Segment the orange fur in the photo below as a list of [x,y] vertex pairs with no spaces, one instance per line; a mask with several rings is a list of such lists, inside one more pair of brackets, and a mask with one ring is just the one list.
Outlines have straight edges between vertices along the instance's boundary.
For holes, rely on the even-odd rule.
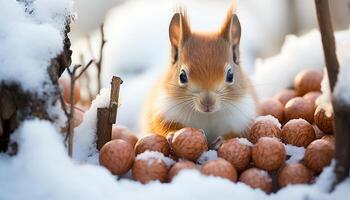
[[[256,98],[254,89],[244,71],[238,63],[233,63],[234,55],[238,57],[238,50],[240,34],[240,27],[238,19],[234,17],[235,6],[232,6],[229,11],[224,23],[220,31],[212,33],[198,33],[191,31],[186,14],[182,11],[174,15],[169,28],[169,35],[172,46],[172,55],[171,62],[166,72],[153,88],[146,103],[145,107],[143,120],[144,124],[144,131],[156,133],[162,135],[166,135],[170,132],[175,131],[185,126],[191,125],[191,120],[198,120],[204,118],[210,120],[211,113],[201,113],[197,108],[202,97],[198,94],[212,95],[217,107],[219,113],[225,112],[225,106],[228,107],[232,104],[244,105],[245,98],[252,99],[253,103],[246,104],[251,107],[256,105]],[[225,81],[227,68],[228,64],[234,72],[234,84],[228,84]],[[188,84],[182,86],[179,82],[179,75],[183,69],[188,73]],[[234,133],[234,135],[242,135],[247,129],[240,130],[241,133],[226,127],[220,135],[224,135],[228,133]],[[242,107],[235,113],[228,113],[228,118],[239,119],[236,115],[241,110],[242,119],[244,118],[243,112],[246,108]],[[255,113],[255,106],[247,117],[248,119],[243,119],[248,124]],[[187,106],[187,102],[191,102],[191,106]],[[224,113],[219,116],[225,118]],[[210,131],[212,127],[206,127]]]

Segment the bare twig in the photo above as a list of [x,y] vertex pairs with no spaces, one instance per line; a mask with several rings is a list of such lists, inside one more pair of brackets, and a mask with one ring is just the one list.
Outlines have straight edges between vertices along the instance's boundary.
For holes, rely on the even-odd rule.
[[75,80],[79,79],[81,76],[89,67],[94,61],[95,60],[90,60],[88,63],[80,72],[75,78]]

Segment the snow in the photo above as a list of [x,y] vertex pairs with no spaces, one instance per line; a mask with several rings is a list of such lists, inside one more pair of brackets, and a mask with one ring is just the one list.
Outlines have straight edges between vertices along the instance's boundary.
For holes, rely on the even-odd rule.
[[238,139],[239,143],[245,145],[252,147],[254,145],[246,138],[235,138]]
[[39,94],[48,89],[43,87],[49,78],[46,70],[50,63],[50,60],[60,52],[63,46],[63,40],[64,18],[70,14],[72,5],[70,0],[62,0],[58,1],[54,0],[20,1],[1,0],[0,5],[1,10],[0,15],[0,82],[11,83],[19,83],[25,91],[30,90],[36,90]]
[[326,111],[325,113],[329,118],[333,112],[333,110],[331,102],[332,97],[331,96],[331,91],[329,83],[328,74],[327,70],[328,69],[324,68],[323,77],[321,84],[321,91],[322,93],[319,98],[316,99],[316,105],[322,108]]
[[[315,69],[321,69],[325,66],[321,41],[319,32],[316,29],[306,34],[299,37],[292,35],[288,35],[281,49],[281,52],[275,56],[264,59],[258,59],[255,64],[254,85],[256,86],[257,92],[259,97],[271,97],[280,90],[293,85],[294,78],[299,71],[306,68]],[[350,29],[342,31],[339,31],[335,33],[336,44],[339,52],[349,50],[349,47],[341,44],[348,44],[350,39]]]
[[218,157],[217,151],[213,150],[210,150],[203,152],[199,158],[197,159],[197,163],[202,165],[203,164],[204,164],[209,161],[214,160],[216,160]]
[[338,77],[338,80],[335,86],[334,90],[334,94],[337,99],[343,101],[348,105],[350,105],[350,40],[346,42],[348,43],[343,43],[341,44],[341,48],[337,47],[339,48],[338,55],[340,66]]
[[[155,158],[159,162],[163,161],[169,168],[171,166],[176,162],[170,158],[166,157],[160,152],[154,151],[150,151],[148,150],[144,152],[138,155],[137,154],[136,160],[144,160],[152,162],[153,162]],[[154,159],[151,159],[152,158]]]
[[255,122],[262,121],[269,121],[276,125],[277,127],[281,128],[281,125],[277,118],[273,117],[275,116],[270,115],[267,115],[263,116],[259,116],[255,118]]
[[75,160],[83,162],[86,161],[97,164],[98,162],[98,152],[96,148],[96,138],[97,116],[97,108],[105,108],[109,106],[110,96],[110,88],[102,88],[99,94],[96,98],[92,103],[90,107],[84,114],[82,123],[74,129],[73,146],[73,157]]
[[290,158],[285,162],[288,163],[297,163],[301,161],[304,157],[305,149],[304,147],[298,147],[288,144],[283,145],[285,146],[286,154],[290,156]]
[[34,199],[38,200],[45,199],[57,200],[68,199],[82,199],[86,200],[99,199],[103,200],[116,199],[127,199],[131,200],[142,199],[146,200],[151,199],[167,199],[171,200],[184,199],[198,199],[202,200],[223,199],[231,199],[239,193],[239,199],[246,200],[251,200],[256,199],[267,200],[271,199],[302,200],[307,196],[310,200],[326,199],[331,200],[343,199],[350,195],[350,180],[349,178],[335,188],[335,192],[327,193],[330,187],[329,183],[334,177],[332,172],[334,164],[324,170],[320,177],[314,185],[297,185],[289,186],[281,190],[274,194],[267,195],[260,190],[256,190],[250,189],[247,185],[240,183],[235,183],[221,178],[205,176],[194,170],[183,170],[170,184],[162,184],[158,182],[154,182],[144,185],[131,180],[125,179],[118,180],[103,167],[93,165],[86,163],[79,163],[69,158],[65,149],[62,136],[56,130],[50,122],[37,120],[30,120],[23,123],[19,129],[14,133],[13,139],[19,143],[19,150],[16,156],[9,156],[5,153],[0,154],[0,183],[2,191],[0,194],[0,199],[14,200],[27,199]]

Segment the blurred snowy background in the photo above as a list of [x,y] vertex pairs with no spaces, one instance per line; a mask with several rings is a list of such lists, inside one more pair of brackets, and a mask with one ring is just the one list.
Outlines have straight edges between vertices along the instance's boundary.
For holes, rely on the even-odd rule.
[[[215,31],[219,28],[230,5],[230,0],[132,0],[75,0],[75,8],[78,17],[73,25],[71,35],[73,52],[73,64],[87,62],[91,59],[98,57],[100,41],[99,27],[103,23],[107,42],[105,46],[102,73],[103,86],[109,86],[112,74],[122,77],[124,83],[121,88],[121,98],[122,104],[118,114],[118,122],[138,132],[138,120],[143,100],[150,87],[166,68],[168,64],[169,53],[168,26],[175,7],[180,4],[186,6],[190,19],[191,26],[196,30]],[[300,69],[308,67],[313,68],[323,68],[323,61],[321,47],[317,32],[311,30],[317,28],[317,22],[313,0],[238,0],[238,13],[242,26],[242,40],[241,44],[242,62],[245,68],[254,79],[259,96],[263,97],[274,93],[279,89],[287,87],[292,78]],[[345,30],[349,28],[350,17],[347,0],[330,1],[332,11],[335,30]],[[314,58],[305,66],[293,66],[306,63],[304,58],[300,64],[299,57],[306,57]],[[270,75],[271,81],[266,80],[266,74],[272,71],[280,71]],[[349,39],[349,30],[342,34],[343,38]],[[92,79],[89,86],[96,90],[96,85]],[[91,74],[96,73],[92,68]],[[281,76],[285,81],[281,80]]]

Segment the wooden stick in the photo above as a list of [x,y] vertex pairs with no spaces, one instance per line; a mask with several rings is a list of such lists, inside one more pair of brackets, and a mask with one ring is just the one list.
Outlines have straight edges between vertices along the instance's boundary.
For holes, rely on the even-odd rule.
[[119,95],[120,85],[123,82],[120,77],[113,76],[111,84],[111,88],[110,103],[109,108],[110,110],[109,121],[112,125],[113,124],[116,122],[117,111],[118,107],[118,103]]
[[327,69],[330,86],[332,93],[336,83],[339,70],[339,64],[336,55],[336,49],[332,23],[331,18],[329,4],[328,0],[315,0],[315,2],[317,14],[318,23],[321,35],[325,60],[325,62]]
[[[349,176],[350,162],[350,106],[345,103],[340,99],[332,95],[332,103],[334,114],[334,124],[335,129],[334,131],[336,138],[336,151],[335,155],[336,165],[334,171],[336,174],[336,180],[333,184],[333,190],[335,185],[343,181],[347,177]],[[336,84],[339,71],[339,64],[336,56],[336,52],[335,41],[333,31],[328,0],[315,0],[316,9],[317,13],[318,23],[321,35],[325,59],[331,91],[333,92],[335,84]]]
[[116,121],[117,114],[118,104],[120,85],[123,82],[120,77],[117,77],[113,76],[111,83],[110,103],[108,108],[98,108],[98,112],[97,115],[98,118],[97,123],[97,146],[98,150],[100,150],[104,144],[110,141],[111,140],[112,128],[113,125]]

